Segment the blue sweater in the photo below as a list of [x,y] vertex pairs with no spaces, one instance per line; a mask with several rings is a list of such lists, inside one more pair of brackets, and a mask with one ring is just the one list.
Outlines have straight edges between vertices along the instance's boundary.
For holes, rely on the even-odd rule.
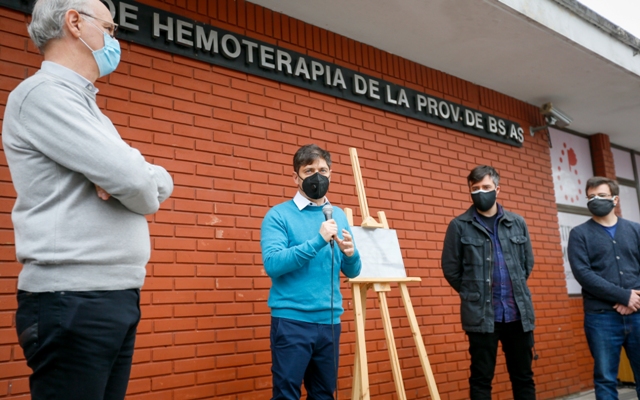
[[568,245],[568,256],[573,274],[582,287],[584,311],[589,312],[612,311],[615,303],[627,305],[631,294],[631,289],[640,289],[640,224],[620,218],[618,218],[617,228],[613,238],[597,223],[592,219],[578,226],[571,230]]
[[[300,211],[292,200],[273,207],[266,215],[261,226],[261,240],[262,256],[266,272],[271,277],[272,283],[268,302],[272,316],[307,322],[324,324],[339,323],[343,310],[339,270],[350,279],[359,275],[361,268],[360,256],[356,248],[353,256],[347,257],[340,251],[338,245],[334,245],[334,272],[333,283],[334,299],[333,304],[334,318],[331,322],[331,248],[319,233],[320,226],[325,220],[321,207],[308,206]],[[342,239],[342,228],[351,232],[345,214],[341,209],[333,207],[333,218],[338,226],[338,236]]]

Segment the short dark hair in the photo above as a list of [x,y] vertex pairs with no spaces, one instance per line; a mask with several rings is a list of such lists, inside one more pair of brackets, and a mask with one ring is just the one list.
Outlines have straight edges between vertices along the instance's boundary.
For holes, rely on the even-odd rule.
[[493,167],[485,165],[481,165],[476,167],[471,171],[467,177],[468,185],[470,186],[474,184],[483,180],[485,176],[489,175],[493,181],[496,187],[499,185],[500,177],[497,171]]
[[586,182],[585,195],[589,188],[594,188],[604,184],[608,185],[610,189],[612,196],[619,196],[619,186],[617,181],[605,177],[597,176],[591,178]]
[[300,147],[302,148],[298,149],[293,158],[293,167],[295,172],[298,173],[300,168],[304,166],[309,165],[316,161],[319,157],[325,160],[329,169],[331,166],[331,157],[329,152],[325,150],[314,144],[310,144]]

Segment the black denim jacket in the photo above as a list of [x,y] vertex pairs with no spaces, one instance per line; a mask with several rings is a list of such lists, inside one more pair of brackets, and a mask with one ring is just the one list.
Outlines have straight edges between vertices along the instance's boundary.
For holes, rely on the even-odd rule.
[[[481,224],[473,219],[473,205],[463,214],[451,221],[446,233],[442,255],[442,267],[444,275],[451,286],[459,293],[461,300],[461,318],[463,330],[470,332],[493,332],[495,319],[492,301],[492,273],[494,262],[492,244],[488,233]],[[535,319],[531,295],[526,282],[533,268],[534,262],[532,247],[526,223],[521,216],[504,210],[504,215],[498,222],[498,233],[508,271],[512,282],[515,301],[521,316],[524,332],[533,331]]]

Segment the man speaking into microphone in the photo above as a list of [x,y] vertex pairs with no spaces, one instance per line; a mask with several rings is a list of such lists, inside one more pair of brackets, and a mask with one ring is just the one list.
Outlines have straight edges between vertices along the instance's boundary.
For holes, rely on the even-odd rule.
[[293,181],[298,189],[293,199],[275,206],[266,215],[261,226],[261,240],[262,256],[265,268],[272,281],[268,303],[272,315],[270,338],[271,344],[273,393],[272,400],[298,400],[301,396],[301,387],[303,380],[309,398],[318,400],[333,399],[336,383],[339,352],[340,318],[343,312],[339,271],[351,278],[358,276],[361,269],[360,256],[354,244],[346,216],[341,209],[331,206],[326,196],[331,176],[331,160],[330,153],[311,143],[302,147],[295,153],[293,160]]

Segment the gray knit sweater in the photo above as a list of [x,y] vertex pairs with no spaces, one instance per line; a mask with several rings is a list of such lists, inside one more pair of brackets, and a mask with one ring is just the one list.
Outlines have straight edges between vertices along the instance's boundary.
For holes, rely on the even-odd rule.
[[[173,190],[173,180],[164,168],[147,163],[139,151],[124,142],[111,122],[98,108],[93,91],[56,74],[40,71],[20,84],[9,96],[4,116],[2,139],[17,197],[12,213],[17,256],[23,266],[18,283],[18,289],[35,292],[56,291],[121,290],[142,287],[145,275],[145,266],[150,256],[150,241],[147,221],[144,215],[154,213]],[[96,196],[96,184],[112,196],[107,202]]]

